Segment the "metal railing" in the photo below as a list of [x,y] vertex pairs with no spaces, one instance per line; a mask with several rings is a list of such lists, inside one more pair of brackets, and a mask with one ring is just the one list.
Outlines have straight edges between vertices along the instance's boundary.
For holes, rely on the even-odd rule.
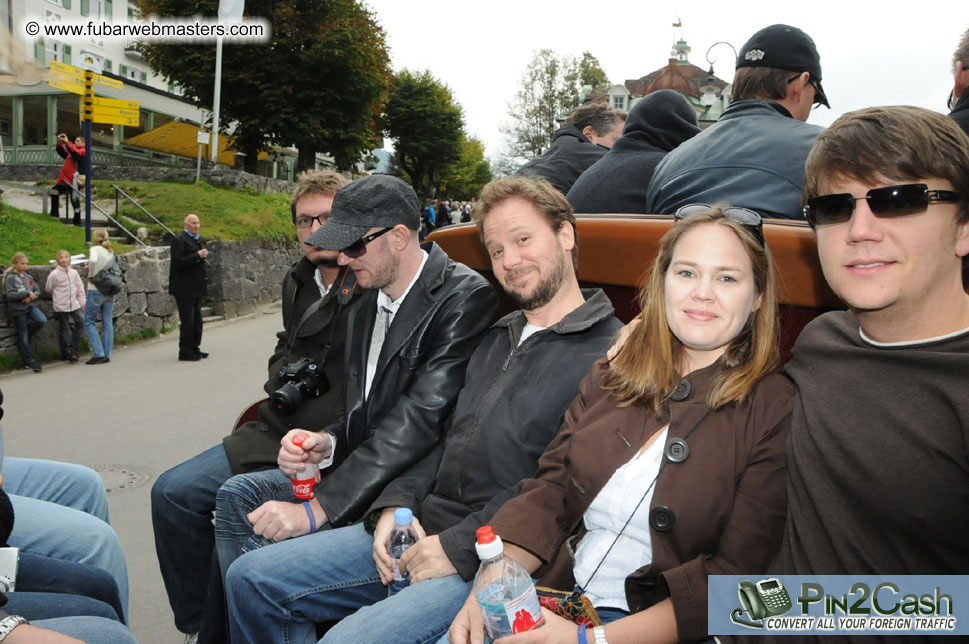
[[[147,248],[147,245],[134,233],[130,231],[114,217],[110,215],[103,209],[95,203],[92,198],[90,203],[91,207],[97,210],[110,222],[117,228],[121,230],[142,247]],[[72,191],[76,193],[82,203],[85,199],[84,194],[74,186],[70,186]]]
[[115,217],[120,217],[120,196],[124,197],[139,209],[153,221],[160,226],[170,235],[174,237],[175,233],[168,228],[168,227],[141,205],[133,198],[115,184],[111,184],[111,186],[115,191]]

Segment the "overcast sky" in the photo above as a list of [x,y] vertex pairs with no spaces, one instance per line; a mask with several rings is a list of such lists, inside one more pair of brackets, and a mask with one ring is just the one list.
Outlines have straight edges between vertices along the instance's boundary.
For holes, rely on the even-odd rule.
[[[910,3],[834,1],[796,2],[767,1],[673,2],[661,0],[611,3],[535,0],[492,0],[483,3],[464,0],[365,0],[386,31],[394,69],[428,70],[449,86],[463,108],[468,132],[484,141],[489,156],[495,157],[505,146],[498,125],[508,119],[507,106],[534,51],[545,48],[576,57],[587,50],[597,57],[612,84],[641,77],[667,64],[674,41],[682,36],[692,48],[689,58],[691,63],[707,69],[706,52],[717,41],[727,41],[738,49],[756,31],[771,24],[786,23],[802,28],[814,39],[822,59],[823,85],[832,107],[815,109],[808,122],[829,126],[841,113],[872,105],[911,104],[947,113],[945,101],[952,86],[951,57],[960,37],[969,26],[969,13],[961,1],[926,0]],[[733,77],[733,52],[722,44],[713,50],[715,75],[729,82]],[[679,17],[683,28],[671,27]]]

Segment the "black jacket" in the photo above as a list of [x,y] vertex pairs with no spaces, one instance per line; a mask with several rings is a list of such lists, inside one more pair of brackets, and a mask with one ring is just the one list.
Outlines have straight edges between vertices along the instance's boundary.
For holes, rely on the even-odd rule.
[[515,175],[544,177],[559,191],[566,194],[580,175],[607,153],[608,148],[590,142],[579,129],[573,126],[566,126],[559,129],[554,133],[551,146],[545,153],[528,162],[517,171]]
[[303,321],[304,313],[321,299],[313,275],[317,267],[303,257],[287,272],[282,285],[282,304],[283,330],[277,333],[277,345],[268,363],[268,378],[263,388],[269,396],[284,384],[278,377],[279,368],[308,356],[321,366],[327,385],[318,397],[306,399],[291,416],[282,415],[268,402],[259,407],[259,421],[246,423],[222,440],[233,474],[243,473],[263,465],[276,465],[281,437],[291,428],[298,427],[310,430],[319,430],[340,419],[344,411],[345,376],[343,359],[346,336],[346,313],[360,298],[361,292],[352,271],[344,268],[316,311]]
[[195,240],[184,230],[173,238],[170,247],[169,293],[175,297],[196,298],[202,297],[206,293],[205,272],[205,260],[198,255],[198,251],[202,249],[203,245],[200,240]]
[[566,195],[576,213],[646,213],[646,192],[656,166],[668,152],[700,132],[696,112],[682,95],[672,90],[659,90],[648,95],[633,106],[624,125],[623,134],[608,153],[582,173]]
[[949,116],[954,119],[967,134],[969,134],[969,90],[965,90],[962,94],[950,113]]
[[519,310],[503,317],[492,328],[473,355],[444,444],[388,486],[371,508],[374,512],[386,507],[402,506],[417,511],[427,534],[440,534],[441,544],[451,562],[465,579],[471,579],[480,563],[474,549],[475,530],[488,522],[505,501],[514,496],[519,482],[534,475],[538,459],[558,430],[581,381],[596,360],[603,357],[621,325],[607,296],[600,289],[583,290],[586,302],[550,328],[536,333],[517,346],[526,320]]
[[432,450],[443,437],[445,424],[463,385],[467,364],[479,341],[497,316],[497,295],[488,281],[474,270],[453,261],[434,243],[421,245],[429,256],[421,273],[395,315],[385,338],[368,398],[364,397],[369,346],[376,312],[377,290],[368,291],[348,314],[345,359],[346,387],[346,413],[343,421],[326,429],[337,437],[333,466],[316,488],[316,494],[333,528],[356,522],[386,485]]

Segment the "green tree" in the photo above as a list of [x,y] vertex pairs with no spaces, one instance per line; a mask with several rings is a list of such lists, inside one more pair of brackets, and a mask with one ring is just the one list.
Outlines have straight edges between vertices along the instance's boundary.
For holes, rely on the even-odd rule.
[[[273,29],[271,40],[264,44],[223,44],[220,122],[237,124],[231,138],[232,147],[245,153],[247,169],[254,169],[258,153],[275,144],[296,147],[299,151],[298,168],[313,168],[317,151],[332,155],[340,169],[350,168],[364,152],[378,145],[381,137],[379,122],[387,99],[391,78],[390,63],[384,33],[371,12],[359,0],[257,0],[248,4],[246,15],[266,17]],[[187,98],[199,106],[211,110],[214,88],[215,44],[191,45],[143,44],[142,49],[147,63],[159,74],[182,87]],[[218,0],[140,0],[141,13],[165,16],[217,15]]]
[[434,195],[437,190],[442,170],[460,158],[463,133],[463,119],[461,107],[456,104],[449,88],[425,70],[415,75],[406,69],[396,75],[392,91],[385,112],[384,124],[386,135],[395,141],[395,160],[421,199]]
[[509,106],[508,113],[511,120],[500,127],[508,142],[508,156],[520,159],[528,159],[542,154],[551,144],[553,135],[558,126],[580,102],[582,85],[601,87],[609,83],[597,59],[587,51],[580,59],[559,56],[551,49],[543,49],[534,54],[520,81],[518,90]]
[[485,156],[485,149],[483,143],[478,139],[473,137],[469,138],[462,136],[460,147],[460,156],[455,162],[444,169],[440,183],[440,192],[445,196],[453,199],[466,200],[478,195],[484,186],[493,178],[489,160]]

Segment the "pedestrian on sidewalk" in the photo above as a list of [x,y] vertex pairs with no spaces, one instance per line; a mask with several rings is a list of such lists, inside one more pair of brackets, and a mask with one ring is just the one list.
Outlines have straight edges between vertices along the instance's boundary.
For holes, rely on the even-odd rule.
[[31,350],[30,339],[46,324],[47,319],[38,306],[40,290],[32,276],[27,272],[28,256],[20,251],[12,256],[10,267],[4,272],[3,279],[7,302],[7,309],[16,326],[18,337],[18,346],[24,365],[38,374],[43,369]]
[[62,359],[74,363],[79,361],[78,347],[84,323],[83,313],[86,305],[86,298],[84,284],[78,272],[70,266],[71,256],[68,250],[59,250],[56,256],[57,266],[49,273],[44,287],[52,296],[53,309],[58,320],[60,328],[59,341]]
[[201,300],[206,288],[205,275],[205,267],[208,251],[201,242],[199,233],[200,221],[197,215],[191,213],[185,217],[183,231],[174,237],[171,243],[169,285],[169,293],[175,297],[180,320],[179,349],[178,359],[182,361],[196,361],[208,357],[208,353],[200,351],[203,324],[201,309]]
[[[87,296],[84,320],[93,355],[85,364],[95,365],[109,362],[113,346],[113,316],[114,296],[101,293],[91,279],[114,259],[113,248],[109,240],[108,230],[104,227],[93,230],[88,269],[88,277]],[[99,311],[102,319],[103,340],[99,335],[96,323]]]

